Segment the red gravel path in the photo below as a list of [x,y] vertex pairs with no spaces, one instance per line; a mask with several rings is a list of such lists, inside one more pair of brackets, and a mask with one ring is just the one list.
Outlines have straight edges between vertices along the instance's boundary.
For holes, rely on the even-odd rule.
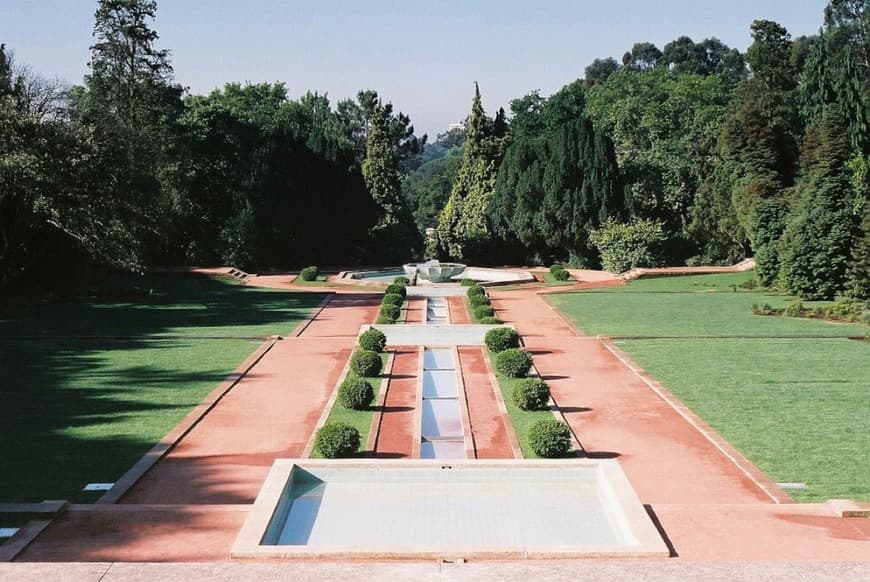
[[506,426],[510,421],[500,413],[491,380],[486,367],[483,348],[475,347],[459,347],[458,352],[468,405],[471,427],[478,459],[502,459],[514,457],[513,451]]
[[395,350],[393,365],[386,396],[381,424],[375,452],[375,456],[381,458],[410,458],[414,453],[414,427],[417,402],[417,387],[419,376],[419,347],[400,347]]

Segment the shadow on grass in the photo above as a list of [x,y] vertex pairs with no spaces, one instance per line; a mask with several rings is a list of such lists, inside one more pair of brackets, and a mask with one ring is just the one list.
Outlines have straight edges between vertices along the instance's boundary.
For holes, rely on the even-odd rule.
[[[269,335],[289,332],[322,298],[323,294],[302,294],[249,288],[204,277],[178,276],[147,276],[138,281],[149,289],[134,302],[85,299],[50,301],[43,299],[3,298],[0,316],[0,427],[0,464],[4,478],[0,482],[0,501],[40,501],[44,499],[95,500],[97,496],[80,492],[88,482],[114,482],[236,366],[259,345],[258,341],[150,339],[159,336]],[[74,339],[76,335],[129,335],[140,339],[128,340]]]

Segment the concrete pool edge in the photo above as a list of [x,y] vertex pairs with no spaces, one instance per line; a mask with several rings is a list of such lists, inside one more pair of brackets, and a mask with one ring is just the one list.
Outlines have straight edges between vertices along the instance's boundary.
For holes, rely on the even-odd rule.
[[[330,460],[276,459],[231,549],[230,557],[236,559],[467,559],[512,559],[611,558],[667,558],[670,554],[669,549],[630,484],[618,462],[612,459],[540,460],[427,460],[334,459]],[[636,543],[628,545],[591,545],[574,548],[532,548],[513,546],[496,549],[489,547],[445,547],[429,550],[397,547],[388,549],[357,546],[327,546],[266,545],[261,543],[285,490],[292,470],[297,466],[303,469],[352,469],[374,471],[381,469],[411,471],[418,469],[445,469],[473,471],[477,469],[530,470],[586,469],[598,472],[599,482],[616,503],[616,517]]]

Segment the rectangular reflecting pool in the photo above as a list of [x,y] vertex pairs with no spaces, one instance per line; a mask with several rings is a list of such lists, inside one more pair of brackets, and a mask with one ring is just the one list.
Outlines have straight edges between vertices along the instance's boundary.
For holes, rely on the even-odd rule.
[[233,557],[305,558],[310,557],[409,558],[454,557],[480,558],[668,556],[668,550],[615,460],[525,461],[395,461],[349,460],[276,460],[231,552]]

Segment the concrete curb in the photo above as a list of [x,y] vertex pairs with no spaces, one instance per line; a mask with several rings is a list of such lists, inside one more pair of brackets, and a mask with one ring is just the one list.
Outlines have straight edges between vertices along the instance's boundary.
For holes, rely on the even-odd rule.
[[95,503],[100,504],[111,504],[116,503],[161,459],[179,443],[217,404],[272,348],[280,340],[277,336],[266,341],[233,372],[188,413],[183,420],[179,423],[144,455],[139,461],[117,480],[114,486]]
[[771,479],[757,467],[675,396],[652,377],[628,356],[608,339],[601,337],[600,342],[609,351],[624,365],[711,443],[727,458],[748,478],[776,504],[794,503],[795,501],[788,495]]

